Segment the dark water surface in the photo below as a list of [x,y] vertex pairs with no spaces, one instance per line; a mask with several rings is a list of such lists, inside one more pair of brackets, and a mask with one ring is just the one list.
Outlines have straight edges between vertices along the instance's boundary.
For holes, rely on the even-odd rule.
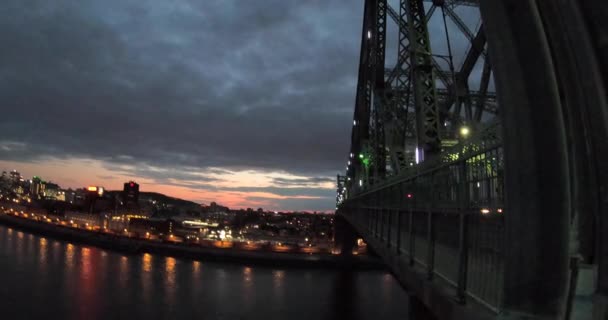
[[203,262],[150,255],[126,255],[91,247],[72,244],[30,234],[0,225],[0,311],[2,319],[239,319],[407,319],[407,295],[390,274],[378,271],[350,272],[316,269],[288,269]]

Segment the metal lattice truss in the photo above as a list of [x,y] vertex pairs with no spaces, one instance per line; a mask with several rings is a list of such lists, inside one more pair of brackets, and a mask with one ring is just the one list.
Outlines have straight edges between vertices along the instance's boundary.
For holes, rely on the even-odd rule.
[[[361,49],[351,147],[344,187],[373,185],[390,175],[399,175],[415,163],[439,154],[448,145],[452,145],[459,141],[459,129],[466,125],[474,135],[476,128],[482,128],[481,123],[493,119],[498,113],[496,94],[491,91],[491,65],[486,52],[486,39],[476,6],[479,1],[433,0],[366,0],[361,41]],[[389,26],[399,31],[396,37],[396,63],[386,66],[387,52],[395,48],[387,48],[387,41]],[[470,27],[471,13],[477,13],[477,26]],[[452,47],[464,45],[466,49],[459,55]],[[432,48],[440,48],[441,54],[434,53]],[[393,1],[398,7],[390,6]]]

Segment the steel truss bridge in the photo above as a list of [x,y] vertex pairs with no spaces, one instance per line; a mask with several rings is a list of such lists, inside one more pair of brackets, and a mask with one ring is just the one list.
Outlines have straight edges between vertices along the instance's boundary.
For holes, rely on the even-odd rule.
[[[436,317],[440,319],[567,319],[583,312],[594,319],[608,319],[608,2],[594,0],[365,0],[357,90],[350,147],[345,175],[338,175],[337,215],[381,257],[414,298],[410,306],[417,319]],[[592,274],[590,309],[578,302],[583,267]]]

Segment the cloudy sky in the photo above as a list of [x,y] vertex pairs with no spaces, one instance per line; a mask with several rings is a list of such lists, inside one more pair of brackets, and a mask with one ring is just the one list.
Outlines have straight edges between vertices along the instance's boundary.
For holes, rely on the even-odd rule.
[[115,189],[129,179],[137,180],[145,191],[156,191],[204,203],[215,201],[233,207],[262,207],[279,210],[325,210],[334,208],[335,175],[343,169],[348,150],[358,62],[362,1],[329,1],[149,0],[2,0],[0,26],[0,170],[20,170],[26,176],[39,175],[64,187],[80,187],[93,184]]
[[[262,207],[275,210],[331,210],[335,202],[335,174],[343,171],[347,159],[354,102],[363,9],[363,0],[256,1],[232,0],[3,0],[0,9],[0,170],[20,170],[27,177],[37,175],[66,187],[97,185],[116,190],[125,181],[133,179],[140,183],[144,191],[156,191],[202,203],[214,201],[233,207]],[[443,24],[437,14],[431,20],[430,30],[434,53],[445,54]],[[396,25],[388,20],[387,66],[396,58]],[[455,56],[462,55],[468,50],[464,36],[455,32],[452,37]],[[463,13],[471,28],[480,25],[477,17]]]

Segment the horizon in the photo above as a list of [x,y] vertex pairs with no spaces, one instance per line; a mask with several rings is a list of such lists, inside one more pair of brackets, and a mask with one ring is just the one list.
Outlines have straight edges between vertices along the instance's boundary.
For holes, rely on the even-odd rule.
[[[142,183],[132,179],[128,179],[121,182],[116,182],[119,184],[110,186],[97,183],[92,183],[81,185],[66,185],[60,182],[61,178],[55,179],[46,179],[47,176],[39,174],[33,174],[24,172],[17,167],[12,168],[1,168],[0,171],[4,171],[8,173],[12,171],[16,171],[21,174],[24,180],[28,180],[36,176],[38,177],[47,183],[55,183],[63,190],[73,189],[71,190],[85,189],[89,186],[94,186],[103,187],[106,192],[118,192],[122,191],[125,183],[132,181],[137,183],[141,186],[154,186],[158,187],[160,185]],[[241,206],[231,206],[216,200],[211,200],[199,201],[183,198],[170,193],[166,193],[158,190],[144,189],[140,189],[140,193],[154,193],[176,199],[189,201],[202,206],[209,206],[213,201],[218,205],[227,207],[231,210],[236,210],[255,209],[262,208],[265,212],[298,213],[323,213],[325,214],[334,213],[334,210],[277,210],[263,207]],[[69,177],[67,180],[70,181]]]

